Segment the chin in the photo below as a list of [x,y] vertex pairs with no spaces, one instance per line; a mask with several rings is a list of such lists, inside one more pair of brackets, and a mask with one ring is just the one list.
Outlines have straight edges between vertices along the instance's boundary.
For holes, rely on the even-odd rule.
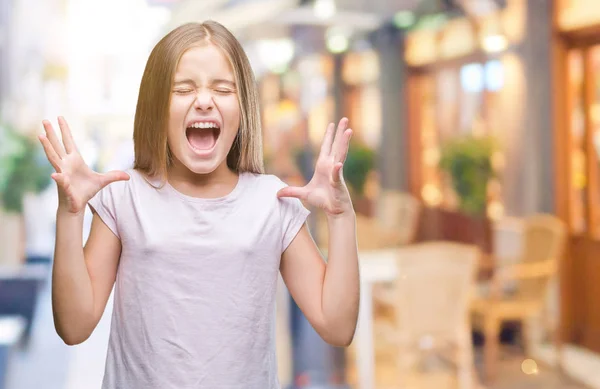
[[226,162],[227,153],[223,151],[218,142],[217,141],[213,148],[200,150],[194,149],[193,146],[184,140],[185,144],[182,144],[182,149],[181,158],[178,158],[181,163],[191,172],[197,174],[210,174],[216,171],[220,166]]
[[182,163],[188,170],[195,174],[203,175],[207,175],[212,173],[216,171],[220,165],[226,161],[214,160],[199,161],[195,160],[188,160]]

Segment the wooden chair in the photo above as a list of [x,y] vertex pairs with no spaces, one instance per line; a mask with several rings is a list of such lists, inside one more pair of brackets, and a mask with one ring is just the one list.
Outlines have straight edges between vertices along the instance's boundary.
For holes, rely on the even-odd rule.
[[478,263],[481,253],[477,246],[450,242],[426,242],[416,244],[403,248],[398,258],[398,270],[400,277],[394,284],[392,292],[387,295],[387,303],[394,308],[394,316],[392,321],[375,323],[376,338],[380,347],[394,350],[393,356],[397,363],[401,384],[408,385],[415,378],[415,366],[421,363],[425,355],[437,354],[456,366],[458,387],[468,389],[477,387],[477,381],[474,369],[473,350],[469,312],[470,303],[474,293]]
[[486,380],[491,381],[496,375],[499,346],[499,334],[503,323],[507,321],[520,321],[524,330],[525,353],[530,354],[531,345],[530,322],[535,319],[540,319],[543,314],[550,284],[557,274],[558,265],[566,244],[567,232],[565,224],[558,218],[552,215],[535,215],[525,219],[523,231],[523,250],[519,260],[497,266],[487,292],[479,295],[473,302],[471,308],[473,324],[483,332],[485,338],[484,353],[484,364]]
[[[398,231],[388,229],[383,227],[376,218],[365,216],[357,213],[356,218],[357,237],[359,250],[372,250],[396,246],[400,239]],[[318,244],[322,252],[327,252],[329,238],[329,234],[326,216],[319,215],[316,235]]]
[[420,200],[408,193],[391,191],[393,192],[382,193],[377,204],[375,215],[383,229],[395,231],[397,240],[393,243],[396,245],[404,245],[412,243],[416,238],[422,206]]
[[[401,246],[413,242],[416,236],[421,208],[420,201],[408,193],[390,193],[381,197],[377,204],[375,217],[370,217],[360,214],[356,214],[357,224],[357,237],[359,250],[375,250]],[[316,240],[322,251],[326,251],[329,239],[329,234],[326,216],[319,212],[317,222]]]
[[[390,192],[384,192],[380,197],[376,209],[376,219],[381,228],[387,231],[394,232],[389,241],[383,242],[385,247],[375,247],[376,249],[403,246],[409,245],[415,241],[417,235],[422,207],[420,200],[408,193],[392,191]],[[376,317],[386,317],[393,315],[393,311],[387,302],[379,297],[390,293],[389,289],[394,286],[383,284],[378,284],[373,286],[373,295],[374,299],[373,306]]]

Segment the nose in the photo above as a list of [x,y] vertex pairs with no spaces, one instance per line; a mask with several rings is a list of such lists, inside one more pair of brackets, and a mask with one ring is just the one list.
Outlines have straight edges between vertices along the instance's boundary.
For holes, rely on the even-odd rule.
[[213,109],[214,107],[214,102],[212,96],[209,92],[200,90],[196,95],[196,97],[194,101],[194,108],[200,111],[209,111]]

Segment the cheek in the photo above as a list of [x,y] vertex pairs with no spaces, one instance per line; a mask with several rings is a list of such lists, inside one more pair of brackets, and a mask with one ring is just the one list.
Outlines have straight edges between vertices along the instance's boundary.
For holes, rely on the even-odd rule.
[[181,130],[181,127],[185,121],[185,118],[187,114],[189,105],[187,102],[182,99],[173,98],[170,105],[169,110],[169,133],[175,133]]
[[241,114],[240,108],[236,97],[222,102],[221,107],[222,114],[225,120],[227,120],[232,127],[239,127],[239,125]]
[[182,117],[184,117],[187,111],[187,107],[190,105],[184,99],[178,98],[173,98],[171,102],[169,111],[170,115],[170,121],[178,120],[182,120]]

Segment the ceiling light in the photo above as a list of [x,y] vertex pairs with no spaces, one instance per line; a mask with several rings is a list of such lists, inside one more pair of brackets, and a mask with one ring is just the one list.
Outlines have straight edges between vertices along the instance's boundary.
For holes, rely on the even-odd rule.
[[484,50],[489,53],[496,53],[500,52],[504,50],[508,47],[508,40],[504,35],[500,34],[495,34],[493,35],[489,35],[484,38],[482,44]]
[[295,49],[294,42],[290,39],[284,38],[286,39],[266,40],[261,40],[257,42],[257,48],[259,56],[266,68],[275,73],[281,74],[286,71],[290,61],[294,58]]
[[325,33],[327,49],[332,53],[337,54],[347,51],[349,49],[350,41],[350,36],[352,35],[352,31],[345,27],[337,26],[335,27],[330,27]]
[[335,54],[341,53],[346,51],[349,46],[349,42],[348,38],[342,35],[333,35],[327,38],[327,47],[329,51]]
[[320,19],[328,19],[334,16],[336,12],[336,6],[334,0],[316,0],[314,3],[314,12],[316,17]]

